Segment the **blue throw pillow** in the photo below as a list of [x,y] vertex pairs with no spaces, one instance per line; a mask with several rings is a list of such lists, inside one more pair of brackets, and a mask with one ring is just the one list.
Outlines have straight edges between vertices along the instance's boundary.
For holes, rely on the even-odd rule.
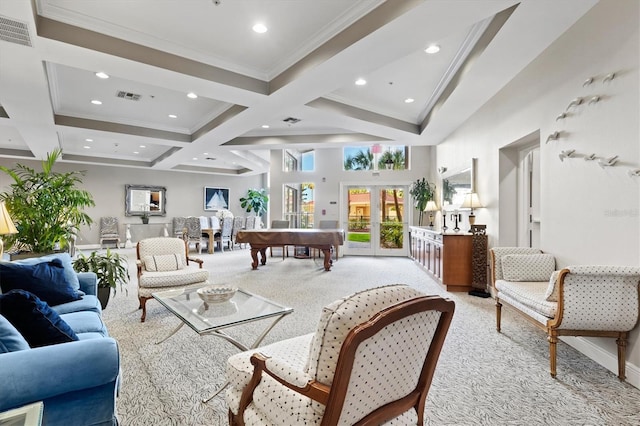
[[4,317],[0,315],[0,353],[4,353],[25,350],[30,348],[28,343],[16,328]]
[[56,253],[48,255],[17,260],[12,262],[14,263],[32,265],[44,262],[49,262],[55,259],[60,259],[64,268],[64,272],[65,280],[74,290],[78,291],[80,288],[80,283],[76,272],[73,268],[73,262],[70,254],[65,252],[63,253]]
[[31,292],[47,303],[52,306],[77,300],[81,298],[77,291],[73,289],[69,283],[65,280],[63,263],[60,259],[54,259],[48,262],[42,262],[34,264],[28,264],[13,262],[0,262],[0,287],[3,293],[16,289],[20,289]]
[[0,314],[6,318],[20,333],[32,348],[60,343],[64,343],[78,340],[77,336],[68,324],[46,303],[31,293],[21,290],[13,290],[5,294],[0,295]]

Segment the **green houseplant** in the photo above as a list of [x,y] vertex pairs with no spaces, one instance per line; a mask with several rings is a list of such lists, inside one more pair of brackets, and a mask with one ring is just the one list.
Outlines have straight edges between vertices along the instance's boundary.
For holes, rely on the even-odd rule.
[[435,195],[435,185],[430,183],[423,177],[422,179],[418,179],[414,182],[412,184],[409,192],[414,201],[414,207],[419,211],[418,221],[418,225],[422,226],[423,222],[424,212],[428,201],[433,200]]
[[62,173],[53,171],[54,164],[62,155],[62,150],[53,150],[42,163],[42,171],[37,171],[24,165],[18,164],[12,168],[0,166],[1,170],[10,176],[13,180],[8,191],[0,193],[0,200],[4,201],[19,233],[6,236],[7,247],[14,247],[35,253],[48,253],[58,249],[64,250],[68,245],[71,237],[81,225],[91,225],[92,219],[83,211],[87,207],[95,206],[92,195],[88,191],[77,188],[82,182],[81,177],[85,172],[77,171]]
[[115,296],[118,283],[121,289],[125,289],[124,285],[128,283],[130,276],[128,270],[128,265],[127,258],[107,249],[105,253],[101,254],[94,250],[89,256],[85,256],[82,252],[73,262],[73,267],[76,272],[93,272],[97,275],[98,287],[98,297],[104,310],[107,304],[112,290]]
[[268,204],[268,197],[264,188],[261,189],[248,189],[247,194],[239,199],[241,207],[247,211],[245,212],[254,212],[256,216],[260,216],[266,213]]

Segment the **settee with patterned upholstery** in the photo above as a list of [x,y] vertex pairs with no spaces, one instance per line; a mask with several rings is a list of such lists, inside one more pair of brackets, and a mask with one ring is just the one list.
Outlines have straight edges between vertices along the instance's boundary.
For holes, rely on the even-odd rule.
[[625,380],[625,351],[628,332],[635,328],[639,314],[639,297],[640,267],[589,265],[568,266],[556,272],[555,257],[534,248],[514,247],[495,247],[490,250],[493,292],[496,300],[496,329],[501,332],[501,307],[505,305],[522,315],[547,333],[550,353],[550,375],[556,378],[556,353],[558,336],[570,336],[615,337],[618,349],[618,376],[620,380]]
[[[189,257],[187,242],[179,238],[169,237],[147,238],[138,242],[136,247],[137,261],[138,296],[140,303],[140,309],[142,309],[141,322],[146,320],[146,300],[153,298],[152,293],[168,290],[189,287],[200,287],[207,283],[209,276],[209,271],[202,269],[203,259]],[[190,262],[197,264],[198,268],[190,267]]]
[[428,296],[409,286],[398,284],[374,288],[356,293],[329,304],[323,310],[315,333],[289,339],[237,354],[229,358],[227,365],[227,377],[230,387],[226,394],[231,425],[267,425],[284,424],[351,425],[355,424],[422,425],[426,398],[436,366],[454,311],[454,302],[437,296]]

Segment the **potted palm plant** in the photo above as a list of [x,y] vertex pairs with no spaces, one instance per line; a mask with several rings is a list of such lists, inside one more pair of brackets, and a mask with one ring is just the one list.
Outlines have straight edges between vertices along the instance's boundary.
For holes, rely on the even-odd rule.
[[95,206],[92,195],[77,186],[82,183],[81,177],[85,172],[77,171],[62,173],[53,171],[54,164],[62,155],[62,150],[53,150],[42,163],[42,172],[17,163],[12,169],[0,165],[0,170],[9,175],[13,180],[8,191],[0,193],[0,201],[4,201],[19,233],[4,237],[7,247],[16,247],[27,252],[43,254],[66,249],[77,229],[82,225],[91,225],[92,219],[84,212],[84,208]]
[[98,297],[101,303],[103,309],[105,309],[109,300],[111,291],[113,291],[114,297],[119,283],[121,290],[126,290],[125,286],[128,282],[130,278],[128,266],[127,258],[107,249],[105,253],[101,254],[94,250],[89,256],[85,256],[82,252],[73,262],[73,267],[76,272],[93,272],[97,275],[98,287]]
[[424,211],[427,205],[428,201],[433,200],[435,193],[435,185],[430,183],[424,177],[421,179],[417,179],[411,186],[409,192],[413,199],[415,208],[419,211],[418,221],[418,225],[422,226],[424,214]]

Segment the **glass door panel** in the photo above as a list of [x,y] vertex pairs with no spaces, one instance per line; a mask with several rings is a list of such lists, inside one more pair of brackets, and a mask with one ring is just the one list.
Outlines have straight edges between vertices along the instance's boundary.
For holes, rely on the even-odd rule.
[[347,195],[347,200],[348,224],[346,236],[345,247],[348,253],[372,254],[371,197],[372,195],[370,187],[363,187],[349,186],[346,191]]
[[407,250],[405,247],[407,229],[404,214],[404,196],[407,188],[399,186],[385,186],[377,188],[379,226],[377,250],[375,254],[391,256],[392,255],[407,255]]
[[407,220],[404,216],[404,196],[407,192],[406,186],[347,186],[345,190],[348,222],[344,253],[348,255],[366,255],[407,256],[408,252],[405,242],[407,241]]

